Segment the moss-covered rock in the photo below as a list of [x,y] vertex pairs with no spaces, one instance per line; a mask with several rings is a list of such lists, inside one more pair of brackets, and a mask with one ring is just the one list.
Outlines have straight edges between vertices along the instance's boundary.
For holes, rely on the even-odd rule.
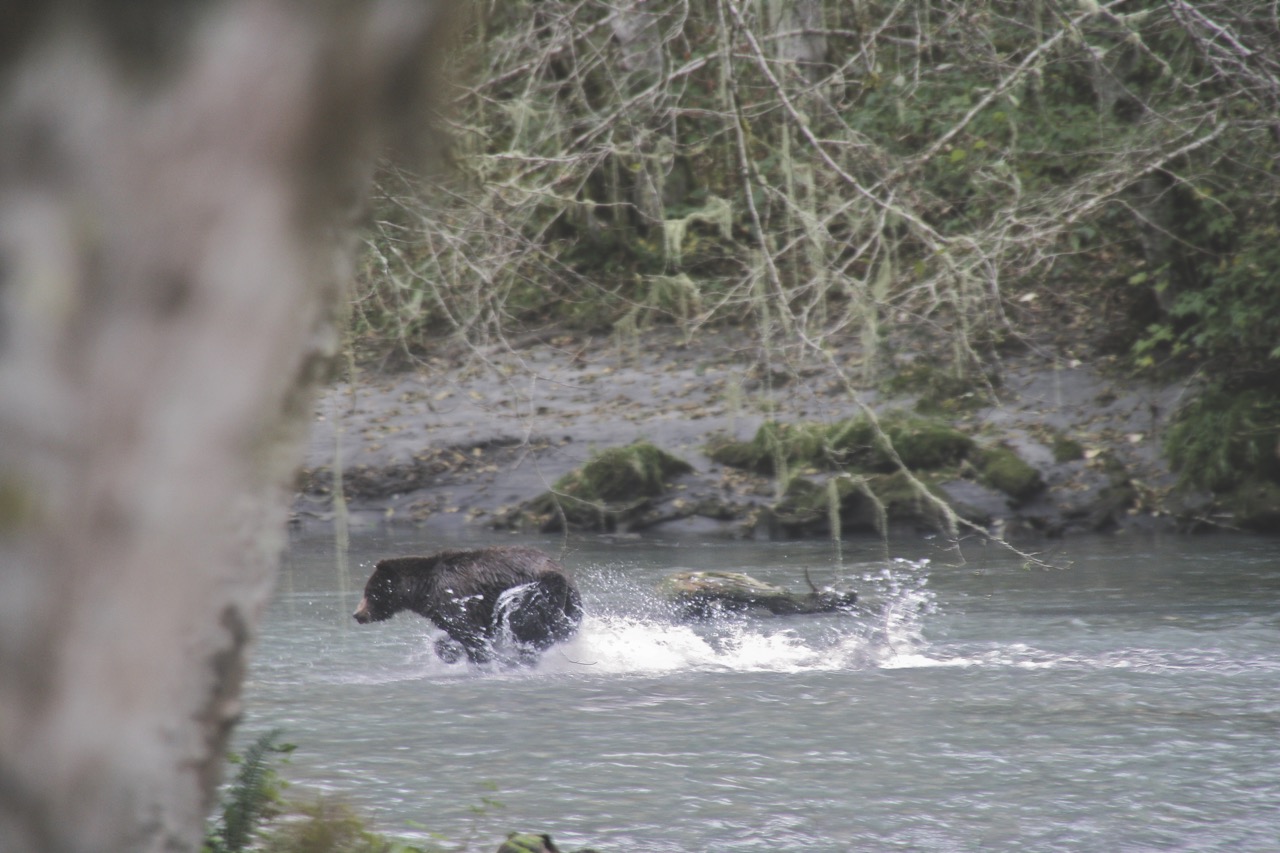
[[644,440],[625,447],[607,449],[593,456],[587,463],[558,480],[551,490],[523,504],[519,516],[537,522],[539,529],[545,532],[558,531],[566,527],[591,530],[612,531],[643,515],[650,506],[652,499],[664,493],[669,480],[693,470],[691,465]]
[[885,390],[891,394],[913,393],[918,395],[915,409],[923,415],[946,415],[982,408],[992,403],[986,380],[981,377],[958,375],[955,371],[924,360],[920,360],[908,365],[884,383]]
[[[883,533],[887,526],[906,525],[922,529],[937,530],[945,527],[945,512],[916,486],[905,473],[898,471],[891,473],[837,476],[823,483],[802,477],[794,478],[778,502],[771,508],[769,518],[771,535],[787,538],[832,535],[834,500],[840,533]],[[924,482],[924,488],[947,505],[951,505],[946,494],[933,483]]]
[[832,529],[832,505],[833,499],[841,532],[851,532],[846,522],[860,516],[870,519],[864,529],[874,531],[874,512],[864,505],[869,499],[854,488],[850,478],[841,477],[823,484],[810,478],[797,476],[790,479],[782,495],[769,510],[767,517],[771,536],[778,538],[803,538],[809,536],[830,536]]
[[1005,447],[997,446],[983,449],[974,455],[973,462],[983,483],[1008,495],[1017,503],[1026,503],[1044,490],[1045,485],[1038,470],[1025,461],[1013,451]]
[[[708,455],[717,462],[767,475],[778,475],[783,464],[790,469],[810,468],[820,470],[855,472],[891,472],[897,467],[869,419],[858,417],[829,425],[814,423],[786,424],[766,422],[749,442],[719,441],[707,447]],[[973,450],[974,442],[968,435],[948,425],[932,420],[901,414],[890,414],[881,419],[880,426],[905,465],[914,470],[932,470],[957,464]]]
[[690,464],[646,441],[641,441],[628,446],[601,451],[580,468],[564,476],[554,486],[555,492],[587,501],[612,502],[628,502],[641,497],[653,497],[661,494],[667,489],[667,480],[693,470]]
[[1055,431],[1050,438],[1050,447],[1055,463],[1059,464],[1084,459],[1084,447],[1080,442],[1061,433]]
[[961,431],[942,423],[917,418],[890,419],[883,426],[904,464],[911,470],[933,470],[957,465],[973,451],[975,445],[973,439]]
[[[883,508],[890,526],[907,525],[922,529],[937,530],[945,528],[945,513],[936,503],[920,492],[919,488],[900,470],[894,473],[877,475],[868,478],[868,484]],[[948,497],[934,483],[924,482],[924,486],[932,496],[949,505]]]
[[778,475],[784,467],[828,467],[830,446],[829,439],[833,427],[815,423],[788,424],[770,421],[761,425],[752,439],[747,442],[727,440],[714,442],[706,448],[708,456],[719,463],[765,475]]

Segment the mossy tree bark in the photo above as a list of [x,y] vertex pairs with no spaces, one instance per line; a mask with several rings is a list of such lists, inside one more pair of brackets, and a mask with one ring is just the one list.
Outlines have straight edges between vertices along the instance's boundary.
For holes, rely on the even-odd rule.
[[215,786],[229,728],[237,718],[246,649],[269,591],[282,536],[296,441],[307,422],[311,389],[337,347],[343,288],[354,246],[346,235],[379,150],[415,131],[402,119],[422,115],[418,97],[429,90],[433,5],[387,0],[361,4],[143,2],[132,7],[33,0],[9,9],[0,52],[0,571],[0,847],[6,851],[152,851],[196,848]]

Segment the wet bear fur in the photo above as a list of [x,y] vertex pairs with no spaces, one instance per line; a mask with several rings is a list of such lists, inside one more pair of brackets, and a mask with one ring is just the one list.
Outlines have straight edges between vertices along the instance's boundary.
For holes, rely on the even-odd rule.
[[381,560],[366,583],[364,596],[353,615],[360,624],[385,620],[405,609],[428,618],[451,638],[436,643],[436,654],[447,662],[455,662],[464,652],[471,662],[481,663],[493,660],[500,647],[508,645],[519,663],[535,663],[540,652],[575,635],[582,616],[580,594],[560,564],[542,551],[529,547],[494,547],[475,550],[444,551],[430,557],[399,557]]

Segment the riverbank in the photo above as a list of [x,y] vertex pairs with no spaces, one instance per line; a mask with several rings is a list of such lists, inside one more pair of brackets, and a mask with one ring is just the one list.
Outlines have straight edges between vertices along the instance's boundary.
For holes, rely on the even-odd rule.
[[[915,377],[856,392],[859,400],[824,366],[797,364],[784,370],[741,330],[698,333],[690,340],[674,329],[654,329],[633,340],[575,335],[530,338],[510,346],[442,351],[393,376],[357,371],[357,382],[333,384],[319,399],[294,506],[294,522],[302,527],[333,523],[333,472],[340,469],[349,522],[354,527],[403,522],[442,532],[538,524],[526,505],[604,450],[645,440],[686,462],[692,470],[672,478],[667,490],[617,525],[617,533],[655,532],[740,537],[817,535],[817,527],[778,525],[780,488],[774,477],[716,462],[707,453],[711,442],[750,441],[764,423],[835,423],[858,416],[862,402],[883,418],[887,413],[928,411],[930,421],[956,427],[986,447],[1010,450],[1035,470],[1042,485],[1013,498],[963,463],[931,480],[937,494],[978,527],[1011,538],[1144,529],[1187,529],[1197,511],[1171,496],[1174,478],[1160,452],[1161,431],[1188,391],[1185,385],[1151,385],[1121,377],[1110,363],[1050,358],[1030,351],[1003,357],[990,388],[954,389],[940,398],[920,358],[898,357],[899,377]],[[925,525],[927,516],[897,518],[891,509],[890,524]],[[853,363],[853,352],[836,354],[836,363]]]

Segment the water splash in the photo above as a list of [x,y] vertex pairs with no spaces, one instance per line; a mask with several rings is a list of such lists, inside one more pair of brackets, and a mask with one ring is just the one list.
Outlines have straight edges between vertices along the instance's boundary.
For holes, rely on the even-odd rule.
[[851,612],[782,617],[754,614],[723,614],[704,620],[684,621],[650,592],[620,579],[597,592],[576,638],[549,650],[537,667],[538,673],[576,673],[642,675],[706,671],[775,672],[829,671],[887,666],[928,646],[923,633],[925,619],[936,610],[934,595],[927,587],[929,561],[898,560],[880,565],[859,576],[860,605]]
[[540,668],[570,672],[588,669],[597,673],[628,674],[656,674],[683,671],[732,670],[737,671],[797,671],[825,667],[825,657],[794,630],[751,624],[744,620],[712,619],[708,624],[692,625],[620,616],[588,617],[574,641],[554,649],[544,659]]

